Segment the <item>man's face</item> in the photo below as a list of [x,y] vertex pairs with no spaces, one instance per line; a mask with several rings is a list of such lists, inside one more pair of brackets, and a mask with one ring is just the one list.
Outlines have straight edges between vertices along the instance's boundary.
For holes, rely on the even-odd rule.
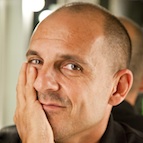
[[[68,18],[63,18],[63,20],[60,20],[60,15],[58,19],[53,16],[47,20],[42,23],[34,34],[32,38],[30,43],[30,47],[27,53],[27,59],[30,66],[34,66],[37,70],[37,77],[34,84],[34,87],[37,92],[38,98],[42,106],[53,129],[54,135],[56,140],[65,138],[86,131],[90,130],[91,128],[98,129],[105,117],[108,113],[109,106],[108,102],[112,88],[112,76],[108,68],[107,62],[102,55],[102,49],[104,37],[97,24],[97,33],[91,28],[87,29],[87,23],[82,22],[82,19],[77,18],[77,23],[81,23],[80,27],[72,22],[73,19],[68,20]],[[89,31],[87,30],[92,29]]]

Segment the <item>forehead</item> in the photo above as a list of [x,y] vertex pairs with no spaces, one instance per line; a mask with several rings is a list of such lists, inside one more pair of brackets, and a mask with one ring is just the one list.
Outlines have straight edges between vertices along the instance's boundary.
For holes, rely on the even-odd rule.
[[[101,24],[101,23],[97,18],[96,22],[91,18],[90,17],[86,19],[81,15],[72,15],[64,13],[59,13],[61,14],[56,14],[48,17],[38,26],[31,39],[30,45],[30,49],[35,50],[42,51],[44,50],[49,52],[47,53],[53,52],[58,54],[62,53],[62,54],[67,52],[69,55],[69,53],[81,56],[85,58],[87,56],[91,57],[91,55],[95,57],[97,57],[92,53],[96,53],[97,56],[97,51],[99,52],[99,50],[104,41],[103,30]],[[96,51],[97,48],[98,50]]]
[[85,41],[83,42],[87,42],[93,40],[98,37],[104,34],[103,30],[102,21],[103,21],[101,17],[99,16],[94,16],[87,14],[87,15],[80,13],[66,13],[65,11],[61,11],[63,12],[55,13],[47,17],[38,27],[32,38],[35,39],[43,37],[44,38],[49,38],[59,39],[63,39],[67,40],[67,38],[70,39],[80,39]]
[[[80,59],[81,62],[86,63],[94,64],[96,60],[96,64],[98,61],[102,61],[98,58],[101,57],[101,52],[99,52],[102,46],[102,44],[104,39],[105,38],[101,37],[97,39],[96,38],[96,42],[90,45],[82,44],[81,45],[76,43],[70,43],[70,44],[66,41],[61,40],[57,39],[39,39],[31,41],[29,51],[35,51],[36,53],[36,55],[38,55],[45,60],[51,60],[51,61],[59,58],[60,57],[64,57],[69,56],[73,57],[73,61],[75,59]],[[90,47],[90,48],[88,47],[89,45]],[[95,48],[96,47],[98,48]]]

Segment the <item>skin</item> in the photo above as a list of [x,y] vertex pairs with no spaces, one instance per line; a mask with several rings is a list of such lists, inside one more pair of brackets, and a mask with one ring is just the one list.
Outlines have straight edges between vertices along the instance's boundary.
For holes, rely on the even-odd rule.
[[[112,106],[120,103],[124,99],[130,88],[132,83],[132,73],[127,69],[120,70],[115,72],[108,67],[108,61],[101,56],[102,51],[97,49],[101,49],[104,41],[104,36],[102,27],[103,23],[102,17],[96,24],[95,22],[83,21],[81,15],[76,15],[72,16],[64,11],[63,11],[48,17],[38,26],[31,39],[27,55],[27,63],[24,63],[21,69],[17,86],[17,106],[14,120],[23,143],[54,143],[52,142],[61,143],[99,143],[100,140],[106,129]],[[94,25],[89,27],[86,25]]]

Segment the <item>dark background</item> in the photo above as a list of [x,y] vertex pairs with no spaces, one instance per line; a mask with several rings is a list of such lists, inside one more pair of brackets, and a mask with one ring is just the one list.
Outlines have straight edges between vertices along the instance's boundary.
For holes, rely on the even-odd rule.
[[[130,18],[136,22],[141,26],[143,27],[143,0],[117,0],[120,1],[120,4],[121,2],[126,12],[125,11],[124,15]],[[37,25],[38,21],[38,17],[41,12],[42,11],[48,9],[51,4],[56,4],[57,2],[57,0],[45,0],[46,3],[44,8],[40,11],[39,12],[35,12],[34,15],[33,28]],[[113,3],[111,2],[115,0],[99,0],[99,4],[109,10],[110,5],[112,4]],[[67,1],[65,0],[62,1],[68,2],[68,0]],[[89,1],[90,3],[90,0]]]

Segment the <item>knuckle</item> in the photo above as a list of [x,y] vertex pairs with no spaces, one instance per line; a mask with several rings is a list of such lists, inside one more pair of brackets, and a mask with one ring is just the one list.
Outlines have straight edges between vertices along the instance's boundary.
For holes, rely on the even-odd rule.
[[16,124],[18,118],[18,114],[17,111],[16,111],[13,118],[13,120]]
[[16,92],[20,93],[24,87],[19,84],[17,84],[16,88]]
[[17,119],[15,115],[13,118],[14,123],[16,123]]
[[29,83],[27,83],[25,87],[27,91],[29,88],[31,88],[31,84]]

